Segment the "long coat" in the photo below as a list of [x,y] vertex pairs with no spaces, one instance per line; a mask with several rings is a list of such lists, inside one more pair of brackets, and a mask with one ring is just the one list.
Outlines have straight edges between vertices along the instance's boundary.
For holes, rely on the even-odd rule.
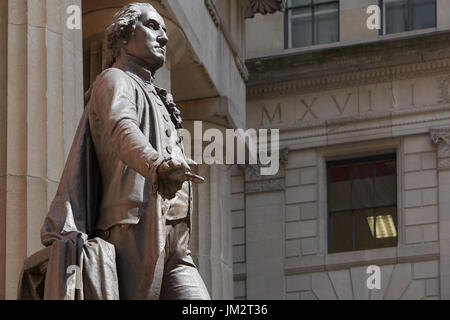
[[[91,95],[77,130],[57,192],[41,230],[42,244],[51,248],[48,254],[48,264],[43,299],[83,299],[87,298],[108,299],[118,299],[117,275],[115,261],[114,246],[94,236],[98,233],[120,224],[137,224],[143,215],[150,229],[146,241],[150,244],[146,248],[146,259],[151,262],[153,277],[152,290],[156,295],[162,279],[161,257],[165,244],[165,221],[161,207],[161,197],[157,191],[156,178],[156,167],[166,156],[166,141],[162,138],[160,125],[167,125],[155,111],[156,103],[161,103],[161,98],[155,87],[145,80],[151,80],[151,74],[147,75],[133,60],[124,59],[102,73],[97,79],[93,86]],[[41,287],[38,276],[33,278],[27,270],[34,270],[36,276],[36,265],[28,261],[28,269],[26,262],[19,290],[19,298],[29,298],[40,295],[31,293],[32,288]],[[68,295],[67,281],[68,277],[67,268],[71,265],[77,265],[82,271],[83,290]]]

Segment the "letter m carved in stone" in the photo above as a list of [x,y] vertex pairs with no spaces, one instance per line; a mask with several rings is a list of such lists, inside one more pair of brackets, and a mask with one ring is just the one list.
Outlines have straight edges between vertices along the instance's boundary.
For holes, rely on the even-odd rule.
[[265,121],[264,121],[266,117],[269,124],[272,124],[274,122],[276,117],[278,118],[278,123],[280,123],[282,122],[281,115],[281,103],[278,103],[277,106],[271,116],[270,116],[269,112],[264,104],[262,104],[262,110],[261,123],[259,124],[263,125]]

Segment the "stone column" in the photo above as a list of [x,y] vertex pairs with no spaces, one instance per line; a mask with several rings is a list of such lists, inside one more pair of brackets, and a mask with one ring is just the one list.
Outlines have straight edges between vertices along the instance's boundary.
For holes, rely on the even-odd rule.
[[255,299],[262,300],[267,299],[274,300],[284,299],[284,237],[284,210],[285,206],[284,189],[284,168],[280,167],[279,171],[276,175],[268,176],[264,176],[260,175],[260,166],[249,166],[245,167],[245,194],[246,234],[246,295],[247,299]]
[[[62,171],[83,107],[82,73],[75,70],[82,70],[82,41],[81,30],[70,30],[66,28],[66,10],[69,5],[81,5],[81,0],[11,0],[0,2],[0,12],[2,24],[0,40],[5,45],[0,45],[0,74],[3,75],[0,96],[0,109],[2,125],[0,131],[0,267],[0,298],[15,299],[19,276],[25,258],[40,249],[40,228],[56,190]],[[5,29],[5,18],[8,24]]]
[[[224,165],[204,165],[200,165],[200,173],[205,179],[205,183],[194,187],[194,208],[192,219],[192,229],[190,245],[193,257],[199,268],[200,273],[211,295],[212,299],[233,299],[233,271],[232,248],[231,234],[232,230],[231,221],[231,175],[230,166]],[[194,136],[193,121],[185,121],[184,126],[191,134],[192,139],[202,140],[201,136]],[[203,129],[212,128],[216,128],[224,132],[225,127],[215,124],[203,122]]]
[[444,300],[450,299],[450,128],[437,128],[435,129],[430,129],[431,139],[437,145],[438,153],[437,161],[438,175],[438,193],[439,215],[439,233],[440,255],[440,298]]

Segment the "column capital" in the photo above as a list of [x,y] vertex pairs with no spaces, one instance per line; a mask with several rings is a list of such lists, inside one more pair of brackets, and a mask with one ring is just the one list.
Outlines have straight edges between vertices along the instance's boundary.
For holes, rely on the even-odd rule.
[[278,172],[274,175],[261,175],[262,164],[246,165],[241,166],[244,172],[245,176],[246,185],[245,190],[246,193],[253,193],[284,190],[285,186],[284,183],[285,173],[284,168],[280,165],[286,164],[288,159],[288,149],[281,149],[279,155],[280,167]]
[[438,146],[438,169],[443,170],[450,170],[450,127],[443,127],[439,128],[430,128],[430,137],[433,143]]
[[277,11],[283,11],[285,7],[285,0],[246,0],[245,18],[253,18],[255,14],[260,13],[262,14],[273,13]]

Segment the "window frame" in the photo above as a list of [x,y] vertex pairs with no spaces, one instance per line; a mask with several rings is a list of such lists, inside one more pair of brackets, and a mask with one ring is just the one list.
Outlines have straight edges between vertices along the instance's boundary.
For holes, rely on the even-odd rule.
[[[311,46],[320,45],[313,42],[315,38],[314,36],[315,32],[314,23],[315,16],[314,14],[315,12],[314,7],[330,4],[337,4],[338,6],[337,25],[338,23],[338,36],[336,42],[326,42],[329,43],[335,43],[340,41],[340,0],[330,0],[320,3],[313,3],[313,0],[311,0],[311,3],[306,5],[300,5],[289,7],[289,0],[286,0],[286,7],[284,15],[284,45],[285,49],[295,49],[307,47]],[[289,30],[289,22],[290,24],[289,15],[289,11],[294,9],[298,9],[301,8],[311,8],[311,21],[312,27],[311,25],[312,44],[308,46],[294,47],[290,46],[291,39]]]
[[[412,29],[412,1],[414,0],[406,0],[407,2],[407,29],[404,31],[397,32],[393,33],[386,33],[386,24],[384,14],[385,9],[384,11],[385,0],[378,0],[379,4],[380,12],[381,23],[381,27],[379,31],[379,35],[390,35],[397,34],[405,32],[410,32],[412,31],[428,29],[429,28]],[[435,24],[433,27],[428,27],[431,28],[437,28],[437,10],[438,12],[437,4],[437,0],[434,0],[435,2],[434,18]]]
[[[327,217],[327,254],[336,254],[353,252],[361,250],[355,249],[355,210],[373,209],[374,225],[374,243],[373,248],[363,250],[370,250],[387,248],[391,248],[398,245],[399,237],[399,225],[398,221],[399,217],[398,190],[398,164],[397,153],[391,153],[393,152],[384,154],[364,157],[348,158],[340,160],[328,161],[326,163],[326,173],[327,177],[326,182],[327,197],[326,201],[327,205],[326,211]],[[381,160],[395,160],[395,186],[394,190],[396,190],[395,199],[395,203],[362,207],[353,207],[351,202],[352,200],[352,183],[351,170],[350,173],[350,208],[341,208],[333,210],[330,210],[331,206],[330,201],[331,189],[331,179],[330,168],[339,165],[351,165],[357,163],[362,163],[364,162],[369,163],[373,166],[375,162],[380,161]],[[331,217],[335,212],[351,211],[352,223],[352,250],[333,252],[332,239],[332,230]],[[376,209],[381,208],[385,208],[387,207],[395,207],[396,211],[394,219],[394,224],[396,229],[395,246],[384,247],[376,248]],[[372,183],[375,185],[375,174],[372,178]],[[375,186],[374,187],[374,193],[375,191]]]

